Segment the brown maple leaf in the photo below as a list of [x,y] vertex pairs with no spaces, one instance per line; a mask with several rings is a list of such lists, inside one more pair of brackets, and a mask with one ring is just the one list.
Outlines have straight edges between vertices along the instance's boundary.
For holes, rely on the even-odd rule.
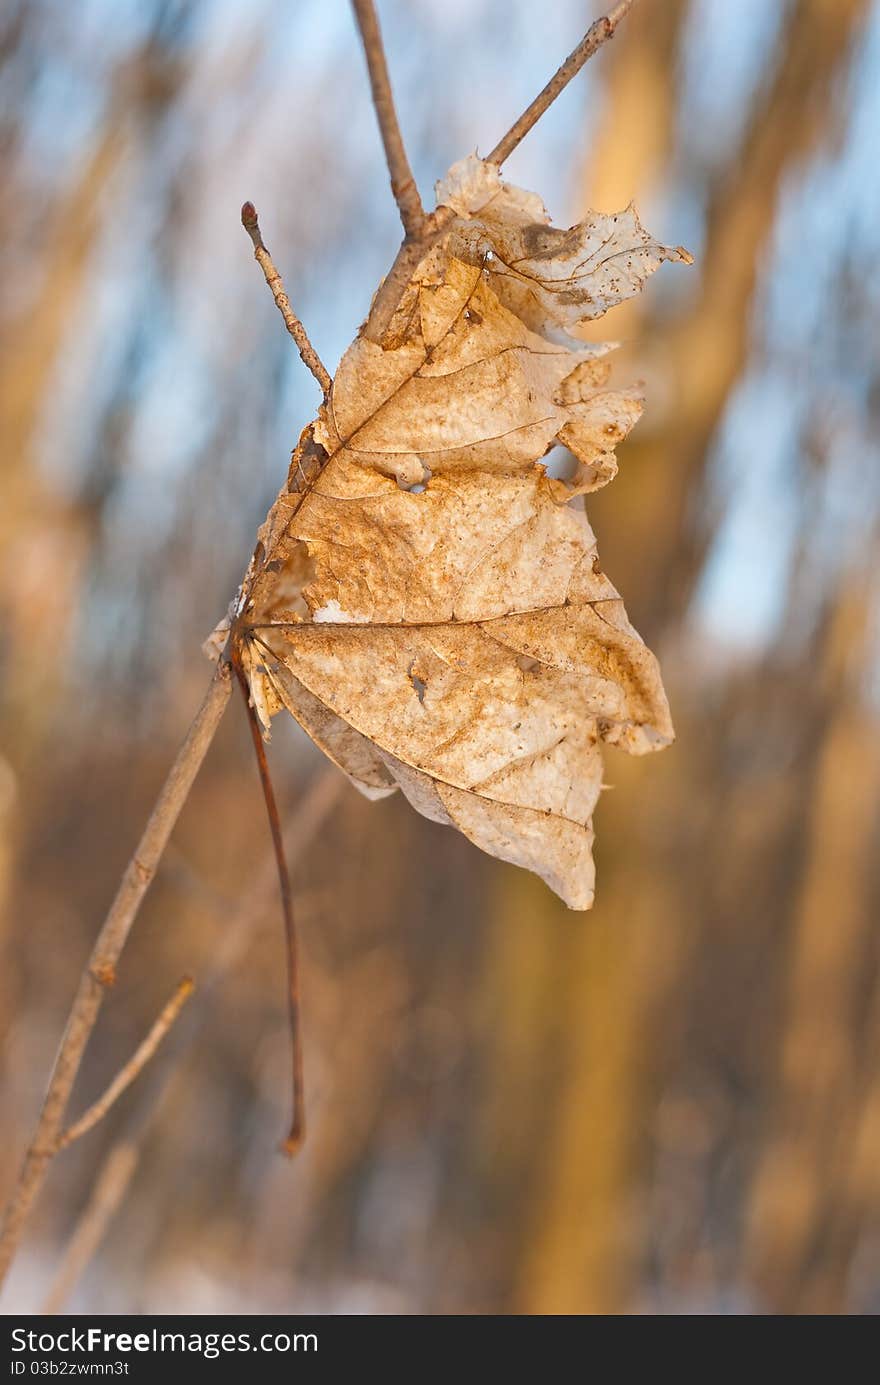
[[[592,816],[602,785],[602,741],[639,755],[668,745],[674,734],[656,660],[630,624],[617,591],[601,569],[582,497],[614,478],[615,450],[642,412],[638,390],[610,388],[608,347],[573,342],[581,325],[637,291],[663,260],[690,260],[685,251],[662,247],[643,229],[632,206],[614,217],[593,213],[569,231],[553,228],[539,198],[503,183],[496,166],[472,156],[455,166],[436,190],[449,218],[414,270],[379,342],[361,332],[343,357],[326,404],[299,440],[286,486],[267,516],[234,616],[232,634],[254,706],[267,732],[272,715],[284,707],[367,796],[380,797],[400,787],[418,812],[459,829],[483,850],[539,873],[571,908],[587,909],[593,902]],[[541,459],[560,442],[577,462],[570,480],[550,476]]]

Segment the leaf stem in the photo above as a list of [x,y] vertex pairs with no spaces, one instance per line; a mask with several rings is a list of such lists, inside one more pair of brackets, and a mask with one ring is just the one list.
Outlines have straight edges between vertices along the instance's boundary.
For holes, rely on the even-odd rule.
[[291,1156],[299,1150],[305,1137],[305,1102],[298,948],[291,882],[287,863],[281,824],[258,718],[251,702],[247,679],[239,659],[233,654],[233,665],[245,702],[270,828],[278,874],[285,927],[287,960],[288,1002],[292,1049],[292,1114],[290,1130],[283,1144],[283,1152]]

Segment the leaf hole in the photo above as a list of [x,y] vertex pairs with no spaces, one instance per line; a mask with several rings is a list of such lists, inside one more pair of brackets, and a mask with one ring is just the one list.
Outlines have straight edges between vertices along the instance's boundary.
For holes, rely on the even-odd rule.
[[542,463],[548,476],[566,482],[572,482],[576,474],[578,463],[571,452],[561,444],[556,443],[552,445],[542,459]]
[[[426,490],[429,482],[432,478],[432,471],[420,457],[414,457],[406,468],[401,468],[396,477],[399,489],[415,494],[421,494]],[[416,463],[421,469],[421,475],[414,471]]]

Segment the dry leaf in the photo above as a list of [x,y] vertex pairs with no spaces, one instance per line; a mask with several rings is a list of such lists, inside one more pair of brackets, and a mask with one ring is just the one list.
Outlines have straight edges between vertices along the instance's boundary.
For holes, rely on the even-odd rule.
[[[380,344],[359,335],[340,363],[328,404],[304,432],[291,464],[289,480],[265,521],[234,619],[234,637],[263,726],[284,706],[366,795],[378,797],[400,788],[420,813],[457,828],[489,853],[536,871],[573,909],[593,903],[592,814],[602,785],[601,741],[640,755],[668,744],[674,736],[656,661],[627,620],[622,601],[601,568],[581,496],[614,478],[615,450],[642,411],[638,391],[609,387],[608,348],[570,343],[580,324],[637,291],[662,260],[690,258],[653,242],[631,207],[614,218],[592,214],[568,232],[552,228],[539,198],[503,184],[496,168],[472,156],[450,170],[437,196],[457,214],[417,267]],[[549,477],[540,461],[557,441],[572,451],[578,465],[568,481]]]

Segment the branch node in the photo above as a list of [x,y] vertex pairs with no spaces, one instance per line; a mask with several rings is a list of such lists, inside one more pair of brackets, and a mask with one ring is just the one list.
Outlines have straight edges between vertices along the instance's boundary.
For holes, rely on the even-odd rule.
[[[115,967],[110,963],[101,963],[90,968],[90,973],[94,980],[104,989],[109,989],[116,985],[118,979]],[[135,862],[136,868],[140,864]]]
[[194,990],[194,980],[189,976],[184,976],[178,984],[173,995],[165,1005],[145,1038],[132,1056],[109,1085],[104,1094],[86,1110],[84,1114],[61,1135],[54,1152],[60,1151],[90,1131],[109,1111],[136,1078],[153,1056],[161,1042],[176,1020],[182,1008]]
[[143,884],[148,884],[152,878],[153,870],[150,866],[142,862],[138,857],[133,858],[133,867]]

